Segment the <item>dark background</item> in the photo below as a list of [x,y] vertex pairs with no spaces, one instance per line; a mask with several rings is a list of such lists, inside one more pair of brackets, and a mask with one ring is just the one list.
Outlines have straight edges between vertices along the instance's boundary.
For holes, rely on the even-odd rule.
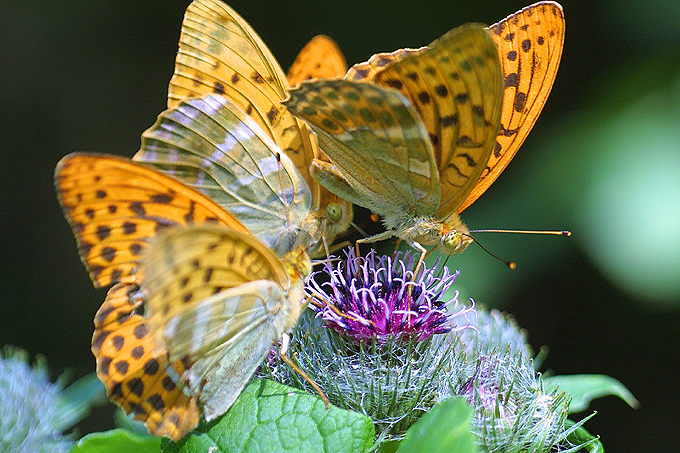
[[[573,238],[488,235],[483,242],[496,253],[518,261],[518,270],[510,271],[474,247],[451,264],[460,270],[461,296],[514,313],[535,347],[546,344],[551,350],[544,366],[558,374],[603,373],[619,378],[641,401],[641,408],[635,411],[616,398],[597,399],[591,407],[599,412],[586,426],[611,451],[672,451],[680,448],[676,424],[680,401],[677,376],[680,286],[680,36],[680,1],[642,2],[563,2],[567,24],[566,42],[561,67],[548,104],[520,153],[491,189],[462,216],[474,228],[572,229]],[[56,201],[51,177],[57,160],[69,152],[83,150],[131,156],[138,148],[140,133],[152,124],[164,105],[186,1],[72,1],[24,1],[3,5],[0,17],[0,127],[4,144],[0,164],[0,234],[2,238],[0,344],[14,344],[47,357],[54,376],[70,369],[77,377],[95,370],[89,347],[93,316],[106,292],[94,290],[77,256],[72,235]],[[444,1],[404,4],[354,0],[331,5],[321,2],[230,2],[233,7],[251,23],[287,70],[299,49],[315,34],[327,33],[337,40],[350,64],[368,59],[375,52],[425,45],[454,26],[471,21],[493,23],[527,5],[522,1]],[[99,412],[82,429],[95,430],[111,427],[109,412]]]

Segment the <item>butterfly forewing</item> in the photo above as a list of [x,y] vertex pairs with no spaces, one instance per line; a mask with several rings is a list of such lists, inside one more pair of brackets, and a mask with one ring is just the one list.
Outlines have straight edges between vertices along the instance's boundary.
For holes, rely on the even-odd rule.
[[392,62],[403,58],[407,56],[414,55],[428,48],[426,46],[418,49],[409,49],[411,48],[399,49],[390,53],[379,53],[374,55],[366,62],[355,64],[347,71],[343,78],[350,80],[357,80],[372,81],[377,73],[383,70],[385,66]]
[[293,86],[304,80],[320,78],[335,78],[342,77],[347,72],[347,64],[344,57],[337,44],[330,37],[323,35],[317,35],[305,45],[298,55],[288,71],[287,78],[290,85]]
[[494,43],[481,25],[467,24],[451,31],[429,45],[427,49],[400,58],[376,72],[374,79],[376,83],[398,89],[403,92],[417,109],[428,131],[438,166],[441,189],[441,204],[437,212],[438,217],[442,218],[455,211],[475,185],[489,157],[498,129],[500,118],[502,98],[502,83],[500,67]]
[[186,101],[160,115],[156,123],[143,134],[141,149],[135,156],[136,160],[151,164],[210,197],[225,209],[236,216],[251,232],[283,255],[292,248],[301,226],[310,211],[311,197],[309,189],[294,165],[254,121],[228,100],[215,94]]
[[219,223],[247,233],[244,226],[230,214],[206,197],[175,180],[154,170],[118,157],[75,153],[64,157],[59,163],[55,171],[55,185],[65,215],[73,229],[81,258],[95,285],[99,287],[118,282],[132,283],[141,279],[137,272],[137,263],[149,239],[162,229],[175,225]]
[[[255,120],[259,125],[293,161],[309,184],[314,183],[308,171],[311,160],[318,155],[318,146],[306,126],[297,120],[279,104],[286,96],[286,90],[289,86],[282,69],[266,45],[247,22],[227,5],[218,0],[195,0],[188,7],[183,21],[175,69],[169,88],[168,106],[173,107],[183,100],[208,94],[218,94],[226,97]],[[315,210],[318,202],[318,187],[316,183],[312,188]]]
[[531,5],[488,28],[497,46],[504,80],[504,96],[500,130],[494,150],[478,183],[458,210],[460,212],[475,201],[496,179],[512,159],[532,128],[544,105],[553,85],[561,57],[564,39],[565,23],[561,6],[555,2],[547,1]]
[[[153,326],[165,326],[174,317],[194,312],[197,305],[214,294],[253,280],[271,280],[285,288],[289,285],[287,274],[280,260],[274,252],[251,236],[238,233],[232,230],[203,227],[177,229],[155,238],[151,246],[144,255],[142,267],[147,273],[142,286],[150,312],[150,320]],[[171,349],[173,355],[183,355],[191,350],[179,350],[175,347]],[[172,338],[172,344],[189,343],[189,339]]]
[[290,97],[284,102],[289,110],[312,125],[326,153],[361,198],[360,204],[384,215],[388,215],[406,210],[413,215],[432,215],[439,203],[438,175],[427,133],[417,113],[404,97],[394,90],[382,88],[375,85],[344,80],[303,82],[290,92]]
[[92,351],[97,361],[97,376],[105,385],[110,399],[120,405],[125,411],[144,421],[150,433],[179,440],[198,423],[199,415],[196,399],[185,395],[175,379],[185,371],[187,365],[181,361],[170,362],[166,350],[154,340],[149,330],[148,320],[137,312],[142,301],[138,296],[138,288],[132,285],[118,284],[109,290],[106,299],[95,316],[95,328],[92,340]]

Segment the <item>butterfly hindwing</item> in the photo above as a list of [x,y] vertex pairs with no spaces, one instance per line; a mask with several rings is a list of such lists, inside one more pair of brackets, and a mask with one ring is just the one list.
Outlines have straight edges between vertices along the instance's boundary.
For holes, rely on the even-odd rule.
[[439,203],[439,187],[437,170],[433,160],[432,148],[425,129],[415,110],[405,98],[394,90],[375,85],[344,80],[303,82],[290,92],[290,96],[284,103],[289,110],[309,123],[317,134],[325,152],[342,175],[361,197],[361,205],[385,215],[407,210],[413,215],[432,215]]
[[480,24],[466,24],[452,30],[429,45],[427,49],[389,64],[375,75],[374,81],[382,85],[397,88],[405,94],[418,111],[428,131],[438,168],[441,191],[441,202],[436,214],[441,218],[446,217],[455,210],[474,186],[482,172],[489,157],[498,129],[500,118],[502,98],[502,79],[495,46],[488,33]]
[[97,361],[97,376],[105,384],[109,398],[135,417],[144,421],[150,433],[159,436],[165,436],[177,441],[198,423],[199,413],[195,398],[185,395],[175,379],[185,371],[187,365],[181,360],[170,362],[166,351],[158,344],[150,333],[147,319],[137,312],[142,302],[138,288],[132,285],[118,284],[110,289],[104,302],[95,315],[95,328],[92,340],[92,351]]
[[[301,227],[310,212],[311,194],[306,184],[292,162],[261,129],[255,122],[227,99],[215,94],[185,101],[161,114],[155,124],[142,135],[142,146],[135,159],[149,164],[175,177],[184,183],[210,197],[226,210],[233,214],[255,235],[282,254],[290,250]],[[311,223],[304,225],[312,229]]]
[[359,63],[352,66],[343,77],[348,80],[371,81],[373,80],[378,72],[382,71],[384,67],[390,63],[411,55],[414,55],[428,48],[426,47],[422,47],[418,49],[404,48],[406,49],[399,49],[390,53],[381,53],[375,54],[366,62]]
[[[197,395],[205,418],[209,420],[224,413],[233,403],[247,383],[255,370],[262,362],[271,349],[273,341],[281,337],[282,330],[281,308],[284,303],[290,303],[276,282],[261,280],[244,284],[203,301],[198,309],[215,314],[213,330],[214,336],[221,335],[220,341],[198,356],[195,362],[184,375],[190,393]],[[195,329],[207,329],[211,326],[198,324]],[[227,325],[221,326],[215,324],[221,320]]]

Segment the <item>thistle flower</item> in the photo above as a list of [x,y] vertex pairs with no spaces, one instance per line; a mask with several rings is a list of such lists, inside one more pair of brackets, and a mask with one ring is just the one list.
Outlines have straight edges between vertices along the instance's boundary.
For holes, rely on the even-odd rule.
[[[446,336],[471,325],[467,315],[474,313],[473,307],[459,304],[457,291],[450,291],[458,272],[451,274],[445,267],[441,272],[423,265],[416,275],[414,255],[398,253],[393,257],[379,256],[373,250],[364,258],[357,257],[351,249],[345,253],[345,259],[314,274],[306,286],[307,293],[315,300],[311,305],[316,315],[309,313],[302,317],[294,335],[296,340],[291,346],[291,354],[302,368],[323,388],[332,404],[370,415],[384,439],[400,439],[411,424],[438,402],[440,389],[456,387],[467,378],[465,365],[452,352],[457,346]],[[262,374],[293,386],[308,389],[308,385],[285,365],[269,363]]]
[[[543,391],[540,375],[534,369],[531,350],[524,333],[511,318],[496,311],[477,310],[460,304],[452,286],[459,273],[425,266],[415,274],[415,256],[397,253],[394,257],[378,256],[373,250],[364,258],[358,258],[351,250],[345,253],[345,259],[314,274],[307,285],[306,291],[313,301],[296,328],[290,354],[323,390],[334,405],[359,412],[371,417],[379,434],[377,442],[402,439],[407,429],[435,404],[451,396],[465,396],[474,410],[472,428],[481,451],[501,452],[579,450],[567,442],[567,436],[576,428],[567,426],[569,396],[555,391],[549,394]],[[259,374],[314,393],[308,384],[274,355]]]
[[324,321],[324,325],[344,336],[359,342],[375,340],[383,344],[389,337],[405,341],[413,338],[423,341],[435,335],[465,328],[469,325],[466,315],[474,311],[472,306],[459,305],[457,291],[446,301],[445,294],[451,287],[459,272],[451,274],[445,266],[440,277],[436,273],[436,265],[429,269],[423,265],[416,276],[414,267],[416,260],[413,254],[397,252],[394,257],[377,255],[373,249],[365,258],[356,257],[353,248],[345,252],[346,258],[335,265],[326,264],[323,270],[315,273],[307,287],[308,294],[313,297],[314,303],[310,305]]
[[464,361],[469,370],[469,377],[459,388],[454,388],[451,395],[465,396],[475,413],[471,430],[477,435],[479,444],[483,451],[496,452],[515,452],[528,451],[547,452],[557,450],[572,451],[566,437],[574,430],[566,425],[570,399],[568,395],[555,391],[547,394],[543,389],[540,374],[536,373],[525,333],[518,327],[512,318],[497,311],[488,312],[479,308],[475,322],[476,329],[471,336],[469,331],[460,332],[460,346],[465,357]]
[[32,367],[28,363],[28,354],[21,349],[5,346],[0,353],[0,451],[23,452],[56,452],[69,451],[74,442],[71,434],[61,434],[86,416],[92,404],[105,398],[105,390],[94,374],[83,377],[67,388],[63,389],[64,380],[63,376],[54,383],[50,381],[45,360],[40,357],[36,357],[36,362]]

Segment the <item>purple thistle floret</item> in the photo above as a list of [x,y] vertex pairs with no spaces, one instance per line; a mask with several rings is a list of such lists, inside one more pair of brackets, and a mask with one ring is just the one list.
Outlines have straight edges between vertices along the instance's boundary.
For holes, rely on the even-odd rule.
[[[346,258],[334,265],[327,263],[323,270],[314,273],[306,286],[307,293],[313,297],[314,302],[310,305],[323,320],[325,326],[358,342],[375,339],[381,344],[391,338],[402,340],[416,339],[422,341],[440,333],[463,329],[469,326],[466,315],[474,310],[472,305],[468,307],[458,303],[458,290],[449,300],[443,301],[444,294],[452,285],[459,272],[451,274],[445,266],[440,273],[436,264],[428,269],[424,263],[415,278],[414,273],[417,260],[413,254],[398,252],[393,256],[378,256],[373,249],[366,257],[356,257],[353,248],[345,252]],[[459,322],[461,315],[465,321]]]

